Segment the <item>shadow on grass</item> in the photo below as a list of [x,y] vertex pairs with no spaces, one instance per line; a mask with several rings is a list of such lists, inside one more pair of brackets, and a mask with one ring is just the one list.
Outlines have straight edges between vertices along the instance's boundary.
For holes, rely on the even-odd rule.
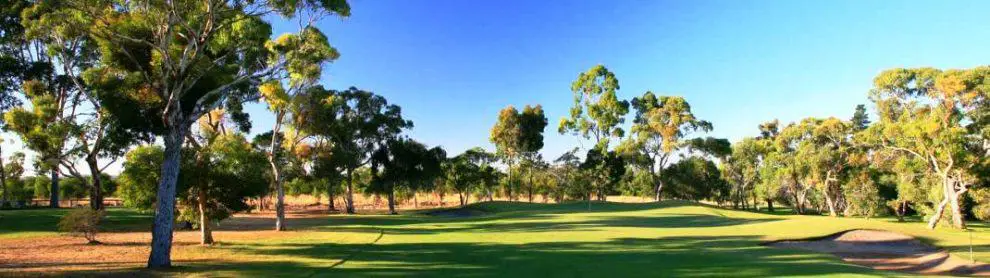
[[[52,232],[57,231],[57,224],[62,217],[73,209],[68,208],[52,209],[44,209],[14,210],[4,211],[0,211],[0,235],[10,234],[24,232]],[[115,208],[107,209],[107,215],[100,227],[109,232],[134,231],[146,231],[150,230],[153,215],[149,214],[143,214],[129,209]]]
[[[728,237],[669,237],[654,239],[632,238],[620,238],[602,242],[560,242],[512,244],[447,243],[355,244],[322,243],[318,244],[284,244],[277,246],[246,244],[231,246],[239,252],[283,256],[287,261],[191,263],[164,274],[200,275],[324,277],[337,276],[378,277],[382,276],[419,277],[455,276],[460,277],[649,277],[758,277],[792,275],[827,275],[832,274],[877,273],[872,270],[843,263],[828,255],[807,254],[758,246],[759,238],[742,236]],[[322,264],[309,264],[289,262],[289,257],[292,261],[311,260],[327,260]],[[136,275],[161,273],[133,270],[133,272],[107,273]],[[74,272],[65,274],[76,275],[100,274],[99,272]]]

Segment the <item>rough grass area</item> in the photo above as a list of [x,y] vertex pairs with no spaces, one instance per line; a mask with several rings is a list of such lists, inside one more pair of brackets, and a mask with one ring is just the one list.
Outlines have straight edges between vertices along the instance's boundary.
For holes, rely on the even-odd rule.
[[[425,210],[396,215],[327,215],[297,212],[288,222],[291,231],[279,233],[269,231],[273,221],[271,215],[260,214],[242,215],[222,223],[214,236],[220,243],[211,247],[199,247],[196,231],[177,232],[173,258],[178,267],[168,272],[148,272],[140,268],[146,258],[150,235],[145,231],[133,232],[130,228],[147,224],[147,216],[124,210],[110,211],[120,221],[110,221],[113,232],[101,234],[99,246],[85,245],[84,240],[56,236],[53,223],[37,226],[26,214],[57,219],[58,210],[0,211],[0,277],[6,272],[26,272],[58,275],[73,274],[145,275],[266,277],[279,276],[380,276],[597,277],[686,276],[690,277],[843,276],[888,276],[900,274],[874,270],[845,262],[832,255],[801,250],[775,248],[762,244],[774,240],[819,237],[851,229],[887,230],[909,235],[968,259],[968,233],[944,228],[930,232],[920,222],[902,223],[887,219],[860,219],[781,215],[725,210],[687,202],[669,201],[658,204],[593,203],[590,211],[585,203],[541,204],[494,202],[469,205],[466,209],[477,213],[468,217],[432,216],[439,210]],[[977,260],[990,262],[990,228],[975,224],[973,237]]]

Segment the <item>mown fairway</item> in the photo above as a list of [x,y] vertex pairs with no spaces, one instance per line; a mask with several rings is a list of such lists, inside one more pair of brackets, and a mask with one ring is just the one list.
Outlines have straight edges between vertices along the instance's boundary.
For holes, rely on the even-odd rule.
[[[277,276],[434,276],[570,277],[697,276],[719,277],[730,276],[834,275],[890,276],[898,273],[881,272],[846,263],[830,255],[765,247],[760,244],[771,240],[820,236],[855,228],[881,229],[909,234],[968,258],[968,233],[943,229],[929,232],[920,222],[897,223],[887,219],[857,219],[763,214],[720,209],[684,202],[673,201],[656,204],[595,203],[589,213],[585,203],[553,205],[496,202],[468,206],[471,213],[443,216],[435,216],[422,213],[399,215],[318,216],[292,219],[290,232],[276,233],[268,231],[268,220],[249,216],[235,218],[215,234],[221,243],[212,247],[195,246],[195,232],[179,232],[173,258],[180,267],[172,271],[149,273],[140,268],[146,258],[146,232],[140,230],[140,222],[150,219],[127,211],[113,211],[108,221],[110,228],[119,231],[101,235],[104,246],[85,246],[80,239],[57,247],[72,252],[113,248],[136,248],[133,258],[93,258],[91,262],[53,259],[45,264],[37,262],[12,265],[20,254],[42,250],[31,246],[63,237],[53,234],[55,217],[46,218],[39,215],[61,212],[49,210],[1,211],[0,216],[0,246],[13,245],[22,247],[0,249],[0,272],[39,271],[57,275],[67,270],[74,274],[97,274],[116,267],[110,274],[143,274],[268,277]],[[990,228],[975,225],[974,239],[977,260],[990,262]]]

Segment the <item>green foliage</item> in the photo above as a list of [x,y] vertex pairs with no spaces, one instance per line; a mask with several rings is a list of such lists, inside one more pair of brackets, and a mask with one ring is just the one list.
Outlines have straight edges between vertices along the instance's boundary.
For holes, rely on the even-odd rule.
[[96,236],[100,229],[100,223],[102,222],[106,212],[102,210],[95,210],[88,208],[81,208],[79,209],[74,209],[63,217],[61,219],[58,223],[58,230],[71,235],[84,237],[90,244],[99,243],[96,239]]
[[595,148],[603,151],[607,151],[611,137],[620,138],[624,136],[624,131],[620,125],[624,122],[624,116],[629,112],[629,102],[617,99],[617,92],[620,88],[618,80],[614,74],[602,65],[596,65],[587,71],[580,74],[570,87],[574,97],[574,103],[570,110],[570,116],[561,120],[557,131],[562,134],[569,132],[587,139],[594,138],[595,142]]
[[158,146],[150,145],[146,145],[137,147],[126,154],[126,159],[123,165],[123,169],[118,178],[119,187],[118,196],[122,199],[125,206],[145,211],[150,211],[155,207],[157,188],[157,183],[160,178],[160,168],[161,162],[164,158],[164,149]]
[[669,189],[663,193],[672,198],[691,200],[712,200],[721,204],[729,199],[730,191],[730,187],[728,183],[722,179],[722,175],[715,163],[701,157],[696,156],[692,156],[680,160],[673,164],[665,170],[662,176]]

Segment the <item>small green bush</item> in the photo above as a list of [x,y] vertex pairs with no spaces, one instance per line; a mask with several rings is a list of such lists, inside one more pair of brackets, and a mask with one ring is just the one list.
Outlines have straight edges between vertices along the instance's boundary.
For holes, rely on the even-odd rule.
[[101,210],[94,210],[90,208],[82,208],[80,209],[75,209],[62,217],[58,224],[59,231],[66,233],[72,236],[81,236],[87,239],[89,244],[96,244],[100,243],[96,240],[96,236],[99,230],[99,225],[105,214],[105,212]]

